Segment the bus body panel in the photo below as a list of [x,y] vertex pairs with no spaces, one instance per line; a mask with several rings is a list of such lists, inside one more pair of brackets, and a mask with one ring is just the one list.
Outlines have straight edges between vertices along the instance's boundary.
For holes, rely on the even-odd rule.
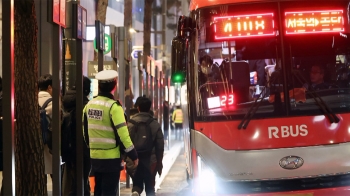
[[222,148],[226,150],[242,150],[265,149],[269,149],[295,147],[326,145],[336,143],[350,142],[350,122],[342,119],[350,118],[350,114],[339,114],[337,115],[340,119],[340,122],[331,124],[327,118],[323,115],[315,116],[308,116],[294,117],[275,119],[256,119],[252,120],[246,129],[238,129],[239,121],[228,121],[206,122],[195,122],[195,130],[198,130],[207,137]]
[[240,3],[246,3],[261,2],[282,1],[284,0],[191,0],[189,8],[190,12],[191,11],[201,8],[213,6],[220,5]]
[[[191,133],[192,137],[191,138],[192,148],[195,149],[201,158],[213,171],[217,177],[226,181],[267,180],[289,179],[300,178],[308,178],[331,175],[347,174],[350,170],[350,144],[348,143],[332,145],[305,147],[288,148],[257,150],[247,150],[243,151],[225,150],[216,144],[206,136],[198,131],[192,130]],[[284,157],[292,156],[301,158],[302,164],[297,166],[300,168],[290,169],[285,169],[280,166],[280,162]]]
[[[340,43],[349,43],[338,36],[349,37],[348,23],[350,15],[348,2],[344,0],[311,0],[307,1],[297,0],[192,0],[189,7],[191,20],[196,27],[186,20],[182,25],[188,25],[180,31],[188,32],[182,38],[190,43],[184,54],[189,61],[184,62],[184,71],[187,75],[187,98],[186,103],[182,100],[184,116],[189,122],[184,122],[184,133],[186,165],[189,176],[197,185],[208,174],[213,174],[224,183],[236,182],[246,188],[245,184],[255,183],[262,187],[268,183],[279,185],[285,183],[292,183],[296,180],[301,181],[300,186],[290,187],[284,190],[266,189],[257,194],[257,189],[247,189],[246,195],[350,195],[350,158],[350,120],[350,110],[344,110],[350,105],[347,101],[350,90],[339,93],[320,94],[326,104],[318,104],[306,93],[306,101],[292,103],[291,97],[279,100],[280,106],[263,102],[253,115],[246,129],[237,129],[245,112],[255,107],[242,107],[254,105],[247,101],[238,101],[230,108],[227,99],[229,94],[216,87],[225,82],[213,82],[209,80],[211,74],[202,62],[201,57],[208,55],[220,67],[221,79],[230,79],[231,89],[234,85],[233,74],[229,77],[229,73],[241,73],[236,66],[231,66],[241,54],[247,55],[243,60],[271,60],[266,65],[280,68],[276,73],[284,80],[268,81],[265,86],[269,88],[274,84],[274,90],[287,94],[291,88],[296,89],[300,87],[291,71],[300,71],[308,79],[309,63],[317,57],[326,61],[328,56],[337,57],[337,61],[345,64],[342,56],[350,58],[348,47],[342,48]],[[265,38],[256,38],[252,35],[220,38],[220,40],[214,38],[216,27],[215,17],[236,16],[255,16],[254,13],[264,14],[264,12],[274,13],[274,34]],[[309,33],[306,38],[299,32],[289,36],[284,24],[287,19],[285,12],[301,11],[323,12],[329,9],[344,12],[343,22],[345,30],[338,32],[317,31]],[[260,89],[250,71],[250,82],[249,90]],[[333,112],[341,120],[337,123],[332,123],[326,116]],[[303,181],[315,183],[321,181],[322,186],[304,186]],[[228,72],[223,62],[225,58],[233,69]],[[210,108],[206,106],[214,100],[219,100],[218,104]],[[254,47],[262,50],[244,52],[245,48]],[[244,21],[236,25],[239,29],[250,22]],[[200,75],[206,75],[208,83],[200,81]],[[330,107],[334,112],[322,111],[321,107]],[[221,195],[239,195],[235,190]],[[203,196],[194,185],[193,192]],[[228,32],[234,23],[226,23]],[[317,18],[305,18],[309,21],[317,21]],[[271,80],[273,71],[266,73]],[[334,63],[332,69],[336,70],[338,64]],[[203,93],[206,86],[208,96]],[[299,23],[304,18],[298,18]],[[289,165],[285,167],[286,159]],[[295,168],[289,166],[295,163]],[[328,43],[323,45],[318,43]]]
[[[249,194],[249,196],[341,196],[350,195],[350,186],[346,186],[344,187],[331,188],[321,189],[314,189],[302,191],[297,191],[283,192],[267,193]],[[234,196],[247,196],[247,194],[234,194]]]

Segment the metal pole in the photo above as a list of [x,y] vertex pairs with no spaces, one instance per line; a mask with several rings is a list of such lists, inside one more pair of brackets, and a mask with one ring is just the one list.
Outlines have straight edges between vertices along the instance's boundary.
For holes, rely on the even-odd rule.
[[159,83],[158,76],[159,76],[158,72],[158,68],[156,65],[155,69],[154,86],[154,99],[153,97],[154,103],[153,102],[154,108],[157,112],[154,114],[156,115],[155,118],[157,118],[158,123],[159,118],[158,120],[159,108],[158,104],[159,102]]
[[118,35],[118,57],[119,61],[118,76],[119,89],[118,90],[119,95],[119,99],[125,107],[125,27],[117,27]]
[[83,124],[81,119],[83,114],[82,115],[83,105],[83,69],[82,71],[83,49],[82,44],[83,44],[81,39],[76,39],[76,79],[75,83],[76,87],[76,138],[76,177],[77,195],[84,195],[83,182],[83,166],[84,168],[83,159],[83,146],[84,144],[82,134],[83,133],[82,128]]
[[[130,56],[131,52],[130,47],[131,43],[130,40],[125,40],[125,43],[128,45],[127,50],[124,51],[126,52],[125,57],[127,58],[127,62],[128,62],[125,67],[125,88],[123,88],[128,90],[128,94],[125,95],[125,106],[126,110],[125,112],[127,116],[127,120],[130,120],[130,112],[132,100],[131,95],[132,97],[131,86],[130,84],[129,86],[130,76],[131,72],[132,74],[131,68],[132,70],[131,63],[132,63],[131,60]],[[130,177],[128,173],[126,173],[126,188],[130,188]]]
[[[129,85],[130,77],[129,78],[130,70],[130,65],[126,64],[125,71],[125,85],[124,89],[129,91],[126,91],[129,93],[125,94],[125,101],[126,113],[129,119],[130,110],[132,103],[131,105],[132,100],[131,95],[132,97],[131,86]],[[129,63],[131,63],[130,61]],[[127,79],[129,80],[126,80]]]
[[[162,71],[160,75],[160,79],[162,82],[160,94],[160,99],[161,107],[163,107],[163,104],[165,100],[165,89],[164,89],[165,87],[163,79],[163,73],[166,73],[167,67],[165,59],[166,57],[166,48],[167,50],[166,41],[166,21],[167,5],[167,1],[164,1],[162,9],[162,31]],[[161,118],[159,122],[162,123],[163,121],[164,116],[163,113],[163,108],[161,108],[162,113],[161,114]]]
[[[145,94],[148,98],[149,96],[149,79],[150,75],[147,71],[147,69],[146,70],[145,74],[146,72],[146,80],[145,87],[144,96]],[[147,67],[146,65],[146,69]]]
[[60,26],[56,24],[53,25],[52,48],[52,79],[53,77],[52,104],[53,108],[52,113],[52,129],[53,138],[57,138],[52,141],[53,154],[52,155],[53,160],[52,164],[53,174],[53,195],[61,195],[61,161],[60,157],[61,129],[61,77],[60,72],[61,74],[62,58],[62,30]]
[[143,87],[142,86],[143,82],[142,71],[141,62],[143,57],[142,56],[140,51],[138,52],[137,53],[137,69],[139,73],[139,96],[142,96]]
[[[163,52],[162,50],[163,63],[162,65],[163,67],[167,65],[165,64],[166,48],[166,19],[167,5],[167,1],[164,1],[163,6],[162,23],[162,42]],[[164,69],[163,71],[165,71]]]
[[[104,56],[104,51],[99,48],[101,47],[97,44],[97,42],[98,44],[97,39],[100,39],[100,31],[103,31],[104,33],[104,29],[100,29],[97,25],[95,21],[95,28],[100,30],[99,31],[99,32],[96,33],[96,43],[97,47],[96,45],[98,52],[98,72],[103,71],[104,69],[103,63],[104,59],[103,60]],[[104,25],[103,26],[104,28]]]
[[14,140],[15,136],[14,111],[14,103],[15,105],[14,94],[15,89],[14,86],[14,20],[14,0],[2,1],[2,53],[3,87],[3,104],[3,114],[3,182],[2,186],[7,188],[2,188],[2,195],[16,195],[15,192],[15,147]]
[[[83,159],[83,139],[82,132],[83,134],[82,128],[83,124],[81,118],[82,120],[83,100],[83,88],[82,79],[83,81],[82,72],[82,63],[83,57],[82,40],[77,37],[78,21],[78,9],[79,1],[69,2],[69,6],[67,12],[66,12],[68,16],[67,21],[69,21],[70,27],[67,31],[69,34],[71,42],[75,42],[75,46],[70,49],[76,51],[72,51],[75,56],[75,70],[72,70],[75,75],[72,75],[75,80],[71,81],[71,83],[74,83],[76,88],[76,125],[75,129],[76,133],[76,156],[75,163],[76,169],[75,173],[76,177],[75,179],[76,193],[78,195],[84,195],[83,182],[83,166],[84,168]],[[67,178],[70,176],[66,171]]]
[[149,98],[152,102],[153,103],[151,107],[151,108],[154,112],[154,82],[155,78],[153,74],[152,76],[152,71],[153,67],[151,65],[150,67],[150,71],[151,69],[150,74],[150,89]]
[[[167,77],[166,79],[167,83],[167,87],[168,91],[167,94],[168,100],[169,102],[169,96],[170,88],[171,84],[170,77]],[[168,143],[168,149],[170,149],[171,143],[171,138],[172,130],[173,129],[169,128],[169,132]],[[169,110],[170,112],[170,108],[169,106]]]
[[[125,52],[125,27],[117,27],[116,30],[118,33],[118,57],[119,61],[118,76],[119,90],[118,88],[119,100],[124,104],[123,109],[125,105],[125,57],[126,59]],[[120,180],[119,182],[118,191],[117,195],[120,195]]]
[[[163,109],[164,105],[163,94],[164,89],[163,82],[163,73],[161,70],[159,73],[159,118],[158,123],[159,121],[160,125],[163,125]],[[164,133],[164,129],[163,127],[163,131]]]
[[98,50],[98,69],[99,73],[101,70],[102,72],[104,68],[103,67],[103,61],[104,61],[103,57],[104,59],[103,50]]

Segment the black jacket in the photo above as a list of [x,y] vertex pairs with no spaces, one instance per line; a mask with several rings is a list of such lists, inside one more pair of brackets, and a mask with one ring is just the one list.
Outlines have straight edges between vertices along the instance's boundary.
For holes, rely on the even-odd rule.
[[[164,138],[162,130],[160,125],[153,117],[150,113],[141,112],[136,114],[130,118],[137,122],[146,122],[148,119],[153,118],[154,120],[150,125],[152,132],[152,140],[155,141],[151,156],[146,158],[140,158],[139,156],[139,161],[145,164],[146,165],[154,163],[157,163],[161,168],[162,166],[162,162],[164,151]],[[136,168],[133,167],[133,163],[128,157],[126,160],[126,164],[128,171],[128,173],[131,175],[135,172],[131,170]],[[134,125],[132,123],[128,123],[128,129],[130,130],[132,129]]]
[[[74,90],[68,90],[64,96],[63,97],[63,106],[65,110],[71,110],[76,108],[76,91]],[[83,107],[85,107],[85,106],[89,101],[89,99],[88,98],[84,96],[83,99]]]
[[[76,91],[74,90],[68,90],[64,96],[62,102],[64,111],[68,112],[72,111],[76,109]],[[90,157],[90,152],[88,148],[84,142],[83,153],[84,151],[84,156],[89,157]],[[83,99],[83,108],[89,102],[88,98],[84,96]],[[75,127],[76,125],[76,120],[75,115],[74,113],[72,120],[72,127]],[[75,129],[71,129],[75,131],[72,132],[72,137],[73,141],[76,141],[76,131]],[[74,161],[75,158],[76,150],[73,150],[71,156],[71,157]],[[73,142],[73,149],[76,149],[75,142]],[[83,135],[80,136],[83,137]]]

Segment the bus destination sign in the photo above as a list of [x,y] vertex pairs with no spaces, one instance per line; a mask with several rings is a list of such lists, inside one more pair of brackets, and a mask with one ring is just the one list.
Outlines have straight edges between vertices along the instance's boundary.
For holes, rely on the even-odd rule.
[[266,36],[270,36],[275,35],[274,24],[274,13],[265,13],[263,14],[237,15],[218,17],[214,17],[214,32],[215,40],[220,40],[244,37]]
[[317,11],[309,11],[289,12],[285,12],[285,16],[286,34],[298,34],[319,33],[340,32],[344,32],[344,25],[343,10],[321,10]]

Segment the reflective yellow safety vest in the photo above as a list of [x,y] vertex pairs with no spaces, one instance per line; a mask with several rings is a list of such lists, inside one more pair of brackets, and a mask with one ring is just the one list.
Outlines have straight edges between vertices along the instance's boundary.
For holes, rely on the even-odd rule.
[[83,114],[87,115],[89,141],[90,155],[92,159],[111,159],[120,158],[120,154],[119,145],[117,146],[116,142],[117,142],[114,131],[112,127],[112,122],[116,129],[118,134],[121,141],[125,147],[125,152],[128,152],[134,149],[126,124],[123,110],[121,106],[117,105],[114,100],[103,96],[99,96],[88,102],[84,109]]
[[172,115],[172,119],[174,123],[182,123],[183,121],[183,113],[181,109],[178,109],[174,110],[174,111]]

